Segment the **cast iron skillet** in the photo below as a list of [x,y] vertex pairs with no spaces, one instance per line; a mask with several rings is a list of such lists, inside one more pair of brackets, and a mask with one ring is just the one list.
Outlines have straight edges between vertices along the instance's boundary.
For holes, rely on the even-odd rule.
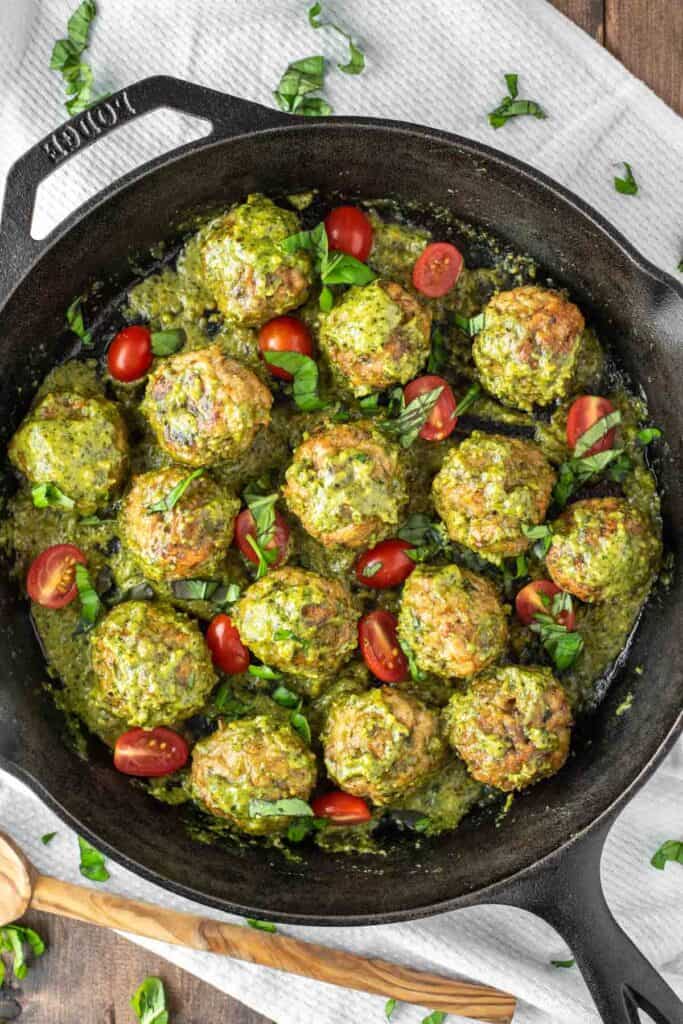
[[[157,243],[188,208],[243,198],[249,191],[278,192],[315,186],[369,197],[395,195],[436,203],[486,227],[532,255],[571,291],[606,340],[616,347],[621,365],[645,390],[654,422],[662,427],[672,452],[660,465],[667,544],[680,564],[683,532],[670,529],[683,518],[680,452],[683,420],[683,288],[643,259],[600,216],[540,173],[485,146],[438,131],[372,119],[298,119],[171,78],[154,77],[132,86],[63,126],[20,159],[10,172],[0,230],[0,443],[4,445],[24,415],[37,382],[65,352],[60,337],[66,305],[92,278],[106,278],[103,304],[126,282],[126,253]],[[638,1005],[660,1024],[681,1022],[683,1005],[614,921],[601,892],[600,861],[603,842],[619,810],[653,771],[680,732],[682,585],[678,568],[670,594],[646,607],[627,664],[644,666],[640,678],[623,666],[561,775],[527,792],[499,830],[489,821],[431,841],[418,853],[407,843],[389,858],[334,856],[312,849],[302,865],[291,865],[271,852],[198,846],[177,823],[177,810],[157,804],[111,769],[105,755],[85,765],[60,741],[58,714],[40,686],[46,669],[14,583],[0,579],[0,656],[4,668],[0,700],[0,765],[24,781],[70,825],[127,868],[179,894],[229,912],[302,924],[370,924],[411,919],[479,903],[511,904],[538,913],[556,927],[571,947],[606,1022],[639,1021]],[[41,243],[29,237],[36,187],[60,163],[114,127],[159,107],[172,107],[210,120],[213,132],[130,174],[92,199]],[[617,718],[614,711],[636,682],[633,710]]]

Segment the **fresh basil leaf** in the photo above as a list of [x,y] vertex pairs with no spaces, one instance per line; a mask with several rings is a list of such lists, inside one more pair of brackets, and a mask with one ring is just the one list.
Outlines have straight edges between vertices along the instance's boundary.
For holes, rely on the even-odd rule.
[[176,352],[185,344],[186,338],[186,333],[182,328],[153,332],[151,334],[151,346],[153,354],[157,356],[165,356],[170,355]]
[[591,481],[599,474],[605,471],[615,482],[620,482],[632,468],[631,461],[622,449],[610,449],[591,456],[568,460],[559,467],[558,479],[553,491],[553,501],[560,507],[564,507],[572,494],[582,486]]
[[284,685],[280,684],[271,695],[271,699],[280,706],[291,709],[298,709],[301,705],[301,697],[297,694],[290,690]]
[[468,390],[465,395],[456,406],[455,412],[455,416],[458,417],[462,416],[478,399],[483,391],[481,387],[478,383],[474,383]]
[[617,192],[628,195],[636,195],[638,192],[638,185],[633,175],[632,169],[630,164],[624,161],[623,164],[626,172],[623,178],[616,176],[614,178],[614,186]]
[[327,825],[326,819],[311,817],[310,816],[297,819],[288,826],[287,835],[288,842],[299,843],[309,835],[314,832],[323,830]]
[[103,882],[109,879],[110,875],[105,865],[105,857],[81,836],[78,836],[78,840],[80,852],[80,861],[79,868],[81,875],[93,881],[99,882]]
[[324,222],[321,222],[312,229],[299,232],[289,236],[280,243],[283,250],[290,253],[302,249],[313,253],[317,271],[320,272],[322,262],[328,254],[329,248],[328,240]]
[[334,304],[334,297],[330,288],[326,285],[324,285],[321,290],[319,298],[319,307],[322,312],[330,312]]
[[375,392],[360,398],[358,404],[365,414],[375,414],[379,409],[379,394]]
[[41,836],[41,841],[44,845],[48,846],[57,834],[56,830],[54,832],[47,833]]
[[327,408],[329,404],[321,399],[318,394],[319,376],[318,366],[314,360],[308,356],[294,352],[265,352],[266,363],[285,370],[292,375],[293,398],[297,407],[303,411],[310,412]]
[[68,99],[65,104],[69,115],[73,116],[89,108],[95,103],[105,99],[109,94],[92,95],[93,75],[91,67],[80,59],[89,43],[89,34],[92,22],[97,12],[95,0],[84,0],[69,18],[67,26],[67,37],[57,40],[53,48],[49,67],[61,73]]
[[447,349],[445,340],[442,331],[438,326],[434,326],[431,333],[431,345],[427,368],[428,373],[437,374],[441,372],[447,361]]
[[522,532],[528,539],[535,542],[532,548],[535,555],[540,559],[544,558],[550,548],[552,541],[552,528],[547,524],[530,527],[522,526]]
[[575,959],[569,959],[565,960],[550,960],[551,965],[557,968],[569,968],[573,967],[575,963]]
[[277,928],[273,922],[268,922],[256,919],[246,918],[246,924],[255,929],[269,933],[277,933]]
[[434,1011],[424,1018],[420,1024],[442,1024],[447,1018],[447,1014],[442,1011]]
[[313,230],[300,232],[290,236],[281,243],[282,248],[288,252],[304,249],[314,254],[315,270],[320,275],[323,286],[320,297],[320,307],[325,312],[329,312],[333,304],[333,296],[328,286],[334,284],[365,285],[376,279],[376,274],[365,264],[352,257],[340,252],[330,253],[325,225],[321,222]]
[[50,483],[34,485],[31,489],[31,493],[33,504],[36,508],[56,508],[73,509],[76,503],[58,487],[54,484]]
[[325,61],[324,56],[316,55],[292,62],[287,66],[273,95],[279,107],[285,112],[307,116],[326,116],[332,113],[332,108],[323,97],[314,97],[310,94],[320,90],[324,87]]
[[[243,496],[249,510],[253,517],[256,530],[256,539],[259,546],[264,547],[272,541],[274,535],[276,519],[276,511],[275,507],[279,496],[277,492],[265,493],[251,486],[245,489]],[[273,562],[277,556],[277,552],[268,552],[269,555],[274,555]]]
[[313,812],[309,804],[298,798],[286,798],[281,800],[270,801],[255,799],[250,800],[248,811],[250,817],[280,816],[313,817]]
[[391,998],[386,1001],[385,1007],[385,1017],[387,1021],[391,1020],[393,1014],[397,1004],[397,1000],[395,998]]
[[655,427],[647,428],[640,429],[637,433],[637,441],[643,447],[662,437],[662,430]]
[[366,264],[351,256],[340,252],[336,252],[327,258],[321,270],[321,279],[325,285],[339,284],[356,285],[362,286],[371,283],[378,275]]
[[669,840],[662,844],[652,857],[650,862],[652,866],[659,870],[663,870],[668,862],[683,864],[683,841]]
[[518,75],[513,73],[504,75],[509,95],[512,99],[516,99],[518,95]]
[[205,600],[219,608],[227,607],[235,603],[239,598],[241,590],[236,583],[222,584],[217,581],[200,579],[173,580],[170,586],[175,597],[181,600]]
[[320,16],[322,9],[322,3],[317,2],[311,6],[308,11],[308,16],[309,24],[315,29],[323,27],[323,24],[319,16]]
[[[29,968],[25,956],[24,948],[27,944],[37,958],[44,953],[46,946],[44,941],[39,934],[30,928],[17,925],[8,925],[0,928],[0,953],[7,952],[13,956],[13,972],[16,978],[20,980],[26,977]],[[5,964],[0,960],[1,967],[0,972],[0,988],[3,984],[5,976]]]
[[396,419],[387,419],[380,424],[382,430],[391,436],[396,437],[403,448],[408,448],[414,443],[443,392],[443,386],[440,386],[418,395],[406,405],[403,399],[401,409]]
[[320,16],[322,11],[322,3],[316,2],[308,11],[308,20],[312,28],[317,29],[328,27],[332,29],[348,41],[349,47],[349,61],[345,64],[338,64],[337,66],[340,71],[350,74],[359,74],[364,70],[365,64],[365,60],[363,52],[354,44],[350,36],[336,24],[322,21]]
[[251,675],[257,678],[268,680],[278,680],[282,678],[282,674],[266,665],[249,665],[248,672]]
[[290,723],[295,732],[301,737],[309,747],[311,743],[311,729],[307,718],[301,711],[295,710],[290,717]]
[[602,417],[598,420],[582,434],[578,438],[574,447],[574,458],[581,458],[614,427],[621,423],[622,417],[620,411],[616,410]]
[[474,336],[485,328],[485,313],[481,312],[475,316],[470,318],[455,314],[454,319],[456,326],[470,336]]
[[169,1017],[164,986],[162,980],[156,977],[147,977],[142,983],[131,998],[131,1004],[140,1024],[169,1024]]
[[584,645],[583,639],[579,633],[575,631],[570,632],[567,627],[557,623],[553,617],[538,612],[534,617],[534,623],[530,626],[531,630],[538,633],[546,650],[553,660],[558,671],[569,669],[583,649]]
[[256,581],[264,577],[271,566],[276,560],[278,555],[277,551],[268,550],[262,547],[258,542],[251,534],[247,534],[245,539],[257,556],[257,566]]
[[377,574],[383,567],[383,563],[380,559],[369,562],[363,569],[361,575],[365,578],[371,578]]
[[191,483],[205,473],[204,468],[199,468],[189,474],[176,484],[166,496],[146,508],[147,513],[162,512],[171,511],[178,503]]
[[82,296],[78,296],[71,304],[66,311],[66,320],[67,326],[72,332],[78,336],[81,342],[84,347],[91,347],[93,343],[91,332],[85,329],[83,314],[81,304],[83,300]]
[[416,682],[424,682],[428,675],[418,667],[414,654],[411,648],[399,639],[399,645],[405,655],[408,662],[409,670],[412,680]]
[[511,119],[520,116],[531,116],[541,119],[545,119],[547,115],[540,105],[534,101],[518,99],[508,94],[501,102],[498,107],[488,114],[488,121],[495,130],[503,126]]
[[84,565],[77,563],[75,567],[75,580],[80,602],[81,622],[89,627],[95,624],[101,609],[101,601],[92,583],[88,570]]

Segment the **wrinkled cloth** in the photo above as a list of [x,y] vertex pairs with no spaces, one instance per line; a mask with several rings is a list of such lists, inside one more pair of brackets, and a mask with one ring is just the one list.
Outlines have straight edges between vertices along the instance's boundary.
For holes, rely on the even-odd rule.
[[[288,61],[319,52],[332,57],[325,92],[337,113],[378,116],[425,124],[484,141],[534,165],[580,195],[610,220],[648,258],[673,275],[683,252],[683,122],[604,50],[543,0],[437,0],[427,5],[416,0],[340,0],[324,7],[365,47],[368,70],[358,78],[339,74],[333,66],[347,55],[344,41],[329,31],[314,31],[308,24],[305,1],[279,0],[258,4],[237,0],[101,0],[87,58],[94,67],[98,91],[112,91],[148,74],[172,74],[272,106],[272,91]],[[479,907],[403,925],[334,929],[287,927],[282,931],[345,949],[474,979],[511,991],[519,998],[516,1024],[594,1024],[598,1019],[578,970],[552,968],[550,961],[571,955],[552,928],[524,911],[497,907]],[[602,870],[607,899],[620,924],[676,990],[683,993],[683,868],[672,863],[661,873],[648,865],[651,854],[665,839],[683,839],[683,747],[679,745],[619,818],[608,840]],[[62,35],[76,0],[6,0],[0,7],[0,184],[13,160],[66,118],[60,77],[48,69],[52,43]],[[383,1001],[225,959],[152,942],[143,944],[253,1007],[278,1024],[351,1024],[383,1021]],[[41,188],[32,232],[40,238],[90,195],[145,161],[207,131],[207,124],[166,110],[125,126],[60,168]],[[0,827],[15,836],[42,871],[79,882],[77,838],[23,786],[4,775],[0,780]],[[548,114],[546,121],[522,116],[495,132],[484,116],[504,97],[506,72],[519,73],[519,97],[537,100]],[[110,863],[110,890],[182,909],[199,909]],[[612,182],[630,161],[640,190],[636,197],[619,195]],[[417,1024],[427,1011],[402,1005],[395,1012],[396,1024]],[[55,830],[59,833],[48,847],[40,844],[40,835]],[[642,679],[635,700],[647,700],[647,679]]]

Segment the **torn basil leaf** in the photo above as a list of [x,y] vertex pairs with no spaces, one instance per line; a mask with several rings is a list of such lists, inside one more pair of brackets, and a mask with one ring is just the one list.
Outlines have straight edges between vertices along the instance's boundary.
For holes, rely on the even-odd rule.
[[33,504],[36,508],[63,508],[69,510],[74,508],[75,502],[58,487],[54,484],[48,483],[35,485],[31,489],[31,493]]
[[637,440],[640,445],[644,447],[650,444],[654,441],[662,437],[662,430],[655,427],[647,428],[640,429],[637,433]]
[[542,643],[548,653],[553,660],[556,668],[560,671],[569,669],[583,649],[584,643],[580,633],[568,630],[566,626],[559,624],[554,617],[538,612],[534,617],[534,622],[530,625],[531,630],[539,634]]
[[290,709],[298,709],[301,704],[301,697],[297,694],[290,690],[284,685],[280,684],[271,695],[271,699],[280,706]]
[[249,800],[249,817],[279,816],[312,817],[313,812],[309,804],[298,798],[287,798],[271,801],[256,799]]
[[333,284],[366,285],[375,279],[377,275],[364,263],[344,253],[338,252],[330,253],[325,226],[322,222],[309,231],[299,232],[285,239],[281,244],[282,248],[289,253],[303,248],[313,254],[316,271],[320,276],[323,287],[320,297],[320,307],[325,312],[329,312],[333,303],[333,297],[328,286]]
[[90,880],[98,882],[103,882],[109,879],[110,875],[105,865],[105,856],[79,835],[78,839],[80,854],[80,860],[79,869],[81,874]]
[[332,107],[323,97],[310,95],[324,88],[325,60],[323,56],[315,55],[290,63],[283,74],[273,95],[280,109],[288,113],[306,116],[327,116],[332,113]]
[[321,18],[322,6],[321,2],[317,2],[308,9],[308,21],[313,29],[330,28],[343,37],[349,43],[349,58],[347,63],[337,65],[338,69],[344,73],[356,75],[363,72],[365,65],[365,56],[359,47],[355,45],[350,35],[333,22],[323,22]]
[[108,96],[108,94],[93,95],[92,89],[94,76],[90,66],[82,60],[82,54],[88,48],[91,24],[97,13],[95,0],[83,0],[71,16],[67,24],[67,37],[57,40],[51,53],[50,68],[61,73],[67,95],[66,108],[70,116],[75,116]]
[[43,834],[41,837],[41,841],[43,845],[49,845],[54,838],[58,832],[54,831],[49,833]]
[[305,715],[300,710],[294,710],[290,717],[290,723],[295,732],[301,737],[309,747],[311,743],[311,731],[309,723]]
[[266,665],[249,665],[248,673],[256,678],[268,680],[279,680],[283,674],[275,670]]
[[574,458],[581,458],[612,429],[622,422],[622,417],[620,411],[616,410],[600,418],[582,434],[578,438],[574,447]]
[[458,417],[462,416],[478,399],[483,391],[481,387],[478,383],[474,383],[468,390],[462,399],[458,403],[455,410],[455,416]]
[[683,864],[683,841],[669,840],[661,845],[651,858],[651,865],[659,870],[664,870],[667,862]]
[[481,312],[475,316],[470,318],[455,314],[454,319],[455,325],[471,337],[480,332],[485,327],[485,313]]
[[93,585],[88,570],[84,565],[77,563],[75,567],[75,578],[80,604],[81,622],[88,629],[95,624],[101,609],[101,601],[98,594]]
[[371,578],[377,574],[382,569],[383,565],[382,560],[375,560],[368,563],[363,569],[361,575],[365,578]]
[[78,336],[81,342],[84,347],[91,347],[93,343],[91,332],[85,329],[83,314],[81,304],[83,300],[82,296],[78,296],[71,304],[66,311],[66,321],[68,329]]
[[[13,973],[18,980],[24,979],[28,972],[29,967],[25,957],[24,946],[28,945],[36,958],[44,953],[46,946],[44,941],[38,933],[30,928],[14,924],[10,924],[0,928],[0,953],[8,953],[13,956]],[[0,958],[0,988],[4,982],[5,972],[4,961]]]
[[610,449],[606,451],[576,459],[571,459],[559,466],[558,478],[553,491],[553,502],[562,509],[567,503],[572,494],[582,486],[590,482],[601,473],[606,472],[610,479],[620,482],[632,468],[632,463],[624,451],[620,449]]
[[277,926],[271,922],[268,922],[256,919],[245,918],[247,925],[255,929],[269,933],[277,933]]
[[530,100],[518,99],[518,74],[505,74],[505,78],[508,94],[495,109],[488,114],[488,120],[492,127],[497,129],[505,125],[507,121],[515,117],[527,115],[542,119],[546,118],[546,114],[539,104]]
[[292,352],[266,352],[264,355],[267,363],[285,370],[293,376],[292,386],[294,402],[301,411],[311,412],[327,408],[329,404],[320,398],[318,393],[319,379],[319,373],[317,363],[310,357],[300,353]]
[[138,1019],[139,1024],[169,1024],[169,1017],[164,986],[162,980],[156,977],[147,977],[142,983],[131,998],[131,1005]]
[[185,343],[186,339],[186,333],[182,328],[153,332],[151,334],[151,346],[153,354],[157,356],[165,356],[173,354],[179,350]]
[[178,503],[191,483],[205,472],[204,468],[199,468],[189,474],[176,484],[166,496],[146,508],[147,513],[162,512],[171,511]]
[[230,606],[238,600],[241,590],[237,583],[223,584],[217,581],[201,579],[172,580],[171,587],[174,596],[180,600],[201,600],[208,601],[218,607]]
[[428,391],[418,395],[406,405],[402,389],[400,399],[400,410],[396,418],[385,420],[379,425],[384,432],[397,439],[403,448],[408,448],[414,443],[443,392],[443,386],[441,385]]
[[565,960],[550,960],[551,965],[557,968],[569,968],[573,967],[575,963],[575,959],[569,959]]
[[634,177],[630,164],[624,161],[623,164],[626,173],[623,178],[616,176],[614,178],[614,186],[617,192],[628,195],[636,195],[638,192],[638,185]]
[[547,524],[530,527],[522,526],[522,532],[528,539],[535,542],[532,549],[535,555],[540,559],[544,558],[550,548],[552,541],[552,528]]
[[392,1016],[397,1004],[397,1000],[395,998],[391,998],[386,1001],[385,1007],[385,1017],[387,1021],[391,1020]]

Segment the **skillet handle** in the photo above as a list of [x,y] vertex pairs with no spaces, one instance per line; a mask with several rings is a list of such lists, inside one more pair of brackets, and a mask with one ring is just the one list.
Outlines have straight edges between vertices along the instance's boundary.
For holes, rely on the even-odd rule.
[[[37,188],[61,164],[119,127],[160,108],[169,108],[205,119],[213,125],[208,137],[217,139],[280,126],[291,121],[291,116],[205,87],[168,76],[153,76],[126,87],[66,122],[36,144],[14,163],[8,174],[0,225],[0,299],[7,296],[29,267],[54,240],[59,228],[40,241],[33,239],[30,232]],[[121,184],[132,180],[168,158],[167,153],[121,179]],[[191,142],[172,151],[179,155],[190,147]],[[97,202],[96,196],[86,207]]]
[[683,1020],[683,1003],[628,937],[615,920],[605,900],[600,877],[600,863],[605,840],[612,821],[576,841],[573,845],[543,866],[540,874],[531,873],[514,881],[506,891],[502,901],[527,909],[543,918],[559,932],[569,945],[605,1024],[641,1024],[640,1008],[658,1024],[680,1024]]

